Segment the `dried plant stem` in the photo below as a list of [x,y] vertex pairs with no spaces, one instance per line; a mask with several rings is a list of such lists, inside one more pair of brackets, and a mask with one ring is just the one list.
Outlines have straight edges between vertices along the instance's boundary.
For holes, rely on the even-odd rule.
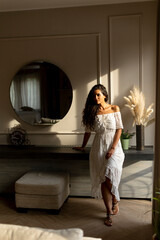
[[153,122],[153,118],[152,120],[149,120],[149,116],[153,113],[153,102],[147,109],[145,106],[145,98],[143,93],[139,91],[135,86],[132,91],[131,89],[130,91],[130,95],[128,97],[124,96],[124,98],[126,101],[126,102],[125,106],[129,108],[132,114],[134,119],[133,123],[133,127],[136,123],[136,125],[143,125],[145,126],[150,123]]

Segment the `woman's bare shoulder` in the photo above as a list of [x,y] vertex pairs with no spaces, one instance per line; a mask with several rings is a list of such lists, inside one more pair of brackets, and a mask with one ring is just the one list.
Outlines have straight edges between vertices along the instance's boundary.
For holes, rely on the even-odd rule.
[[111,107],[114,112],[120,112],[120,110],[119,106],[115,105],[111,105],[113,106]]

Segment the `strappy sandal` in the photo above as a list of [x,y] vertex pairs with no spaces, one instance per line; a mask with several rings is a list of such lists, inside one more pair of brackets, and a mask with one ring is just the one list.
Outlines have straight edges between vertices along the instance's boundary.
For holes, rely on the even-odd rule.
[[112,221],[111,214],[107,214],[107,216],[104,222],[105,225],[108,226],[112,226]]
[[113,204],[112,207],[113,215],[117,215],[119,212],[119,210],[118,201],[116,202],[111,203]]

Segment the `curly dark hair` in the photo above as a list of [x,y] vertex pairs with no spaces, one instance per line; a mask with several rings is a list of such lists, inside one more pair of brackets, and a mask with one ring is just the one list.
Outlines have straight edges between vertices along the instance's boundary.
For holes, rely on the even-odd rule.
[[89,93],[87,98],[86,100],[85,107],[83,111],[82,122],[85,127],[91,129],[89,130],[93,130],[94,126],[95,117],[97,114],[100,107],[100,105],[95,102],[94,98],[94,94],[95,90],[100,90],[105,97],[106,97],[105,100],[107,103],[108,99],[108,94],[106,89],[102,84],[98,84],[94,86],[93,86]]

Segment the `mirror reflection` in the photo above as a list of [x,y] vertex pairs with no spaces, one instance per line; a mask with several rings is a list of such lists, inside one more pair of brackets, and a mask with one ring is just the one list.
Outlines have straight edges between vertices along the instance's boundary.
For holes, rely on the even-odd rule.
[[67,76],[60,68],[53,64],[43,61],[35,61],[37,62],[32,62],[26,65],[19,70],[14,77],[11,83],[10,90],[10,97],[11,103],[15,111],[20,118],[26,122],[33,125],[46,124],[52,124],[57,122],[65,116],[69,110],[72,102],[72,87],[70,81]]

